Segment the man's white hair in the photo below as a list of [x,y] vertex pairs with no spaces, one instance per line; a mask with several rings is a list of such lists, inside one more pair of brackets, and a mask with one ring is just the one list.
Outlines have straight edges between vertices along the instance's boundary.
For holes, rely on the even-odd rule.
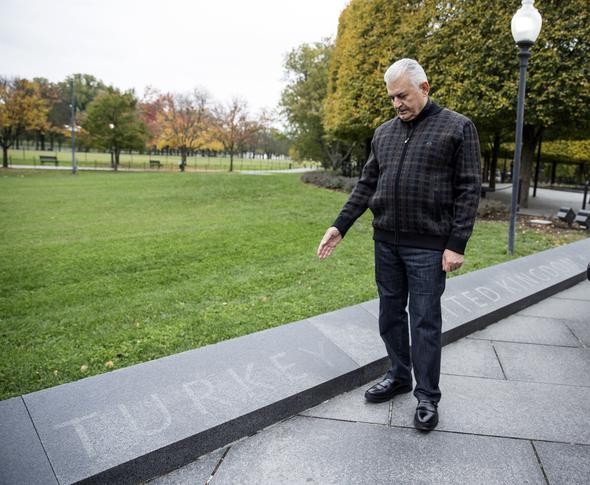
[[404,58],[397,61],[390,66],[385,73],[384,78],[386,85],[397,80],[403,75],[407,75],[412,83],[417,87],[428,79],[425,72],[421,65],[416,60],[407,58]]

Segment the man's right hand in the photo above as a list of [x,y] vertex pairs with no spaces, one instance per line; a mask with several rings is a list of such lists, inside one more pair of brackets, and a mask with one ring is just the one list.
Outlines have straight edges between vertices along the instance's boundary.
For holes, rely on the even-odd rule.
[[326,232],[321,241],[317,250],[317,255],[320,259],[324,259],[330,256],[337,245],[342,239],[342,237],[339,231],[336,227],[330,227]]

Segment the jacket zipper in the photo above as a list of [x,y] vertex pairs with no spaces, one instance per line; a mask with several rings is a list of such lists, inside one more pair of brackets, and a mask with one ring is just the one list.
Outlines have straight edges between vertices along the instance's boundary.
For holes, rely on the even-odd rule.
[[401,198],[399,192],[401,171],[403,166],[409,142],[413,133],[414,129],[414,125],[412,124],[408,127],[406,139],[405,138],[400,160],[396,174],[394,182],[394,201],[395,205],[394,216],[394,243],[399,245],[399,230],[400,208],[400,203]]

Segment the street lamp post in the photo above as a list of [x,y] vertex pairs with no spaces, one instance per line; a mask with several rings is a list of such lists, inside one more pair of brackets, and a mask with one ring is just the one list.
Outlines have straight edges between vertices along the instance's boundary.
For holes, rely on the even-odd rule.
[[114,139],[114,131],[115,126],[113,123],[109,123],[109,127],[111,131],[111,165],[114,170],[117,171],[117,166],[115,154]]
[[77,174],[76,152],[76,146],[75,148],[76,140],[75,134],[76,128],[76,106],[75,89],[74,80],[72,80],[71,101],[71,133],[72,155],[72,174],[75,175]]
[[533,6],[534,0],[522,0],[522,4],[513,17],[511,23],[512,35],[519,49],[518,57],[520,61],[520,69],[518,93],[515,150],[512,177],[511,215],[510,219],[508,243],[508,252],[512,255],[514,251],[514,242],[517,212],[517,204],[519,195],[520,167],[522,144],[522,136],[524,116],[524,105],[526,85],[526,71],[529,59],[531,55],[530,50],[540,32],[542,19],[537,9]]

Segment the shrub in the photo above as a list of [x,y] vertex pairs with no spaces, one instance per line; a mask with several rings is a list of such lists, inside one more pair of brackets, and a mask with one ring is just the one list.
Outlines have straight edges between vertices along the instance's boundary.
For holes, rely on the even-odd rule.
[[510,211],[508,206],[500,201],[492,199],[486,198],[481,198],[477,211],[477,218],[484,218],[503,219],[508,217]]
[[354,187],[358,179],[357,178],[345,177],[329,171],[314,171],[312,172],[307,172],[302,175],[301,180],[305,183],[313,184],[324,188],[350,193]]

